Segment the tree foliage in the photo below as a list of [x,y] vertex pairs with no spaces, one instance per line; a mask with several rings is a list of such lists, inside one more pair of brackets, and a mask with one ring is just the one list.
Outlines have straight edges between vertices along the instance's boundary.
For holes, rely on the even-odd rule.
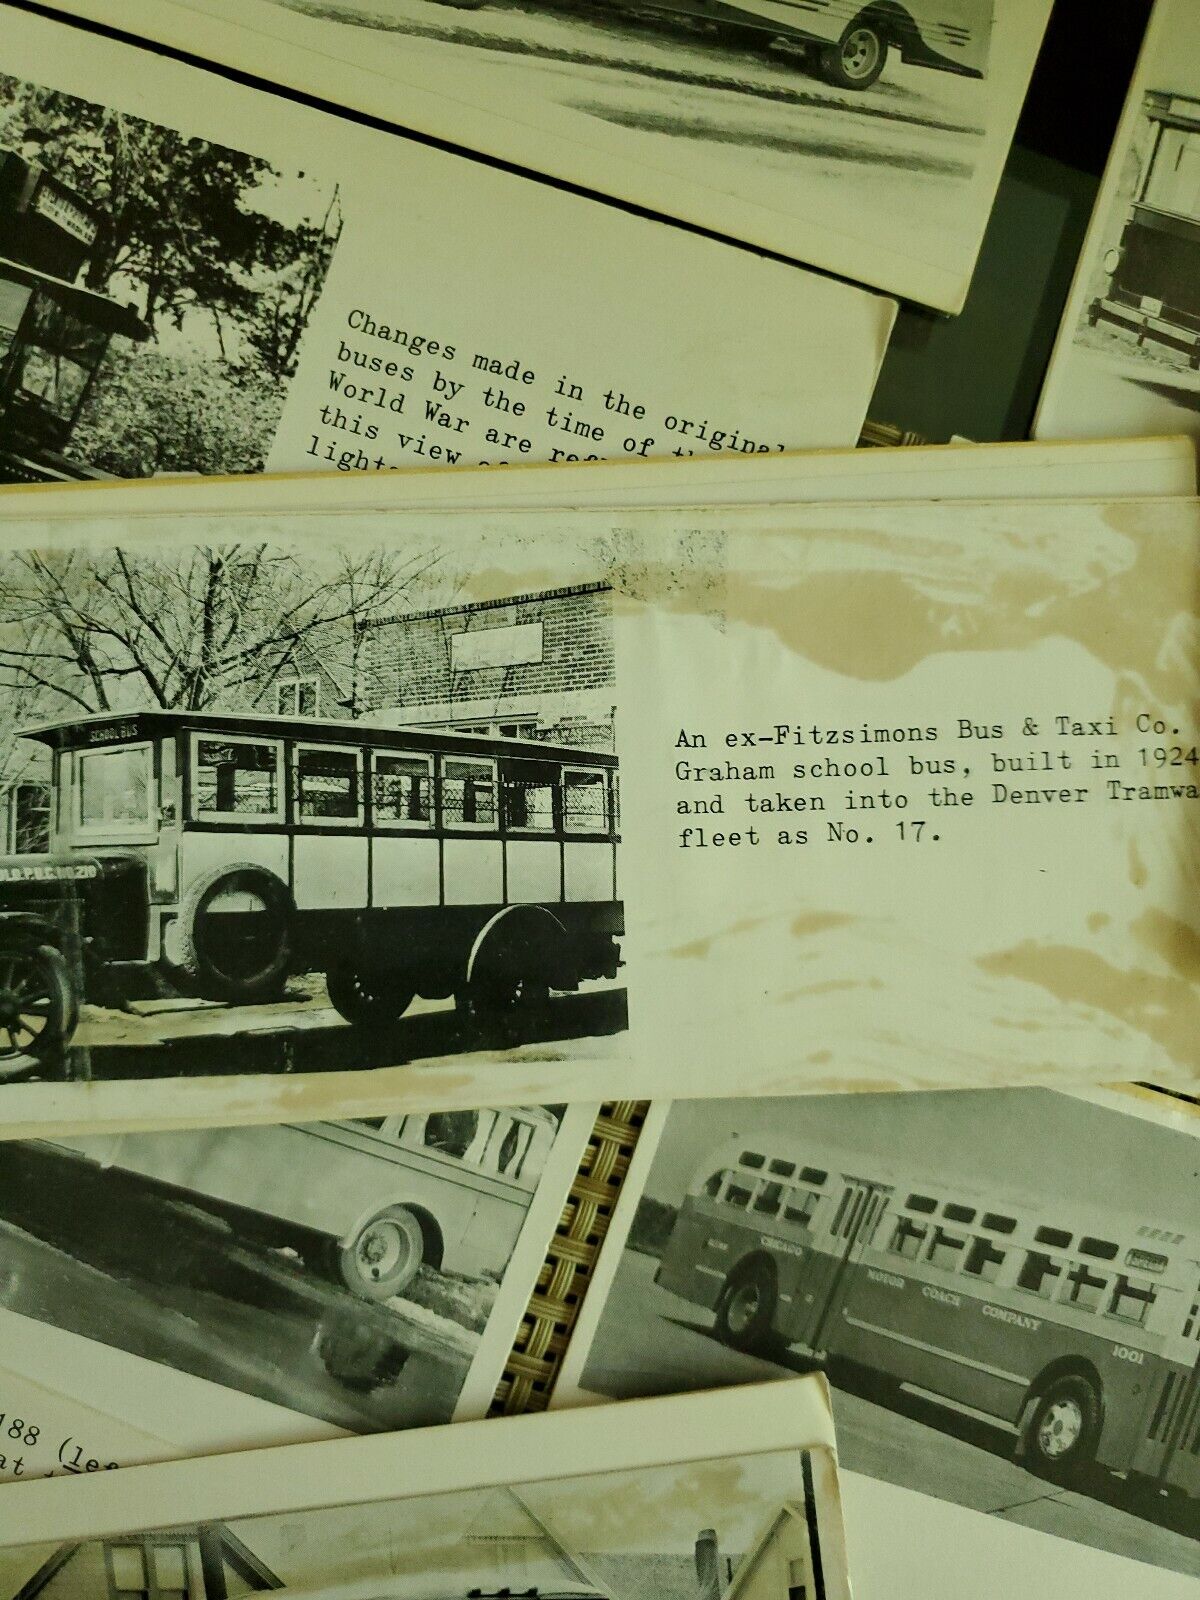
[[121,549],[20,552],[0,567],[0,695],[36,700],[43,715],[150,707],[234,709],[257,703],[306,650],[317,650],[325,663],[353,671],[358,624],[395,610],[437,564],[437,557],[423,553],[406,556],[384,549],[337,549],[319,566],[286,548],[259,545],[192,546],[159,554]]
[[153,124],[100,105],[0,74],[0,144],[15,145],[27,127],[44,135],[44,161],[102,212],[100,231],[84,277],[89,288],[107,294],[116,279],[139,286],[138,309],[152,328],[165,319],[178,327],[189,310],[202,307],[213,315],[219,338],[230,323],[240,327],[266,370],[278,378],[292,375],[301,333],[317,296],[340,232],[341,216],[336,189],[321,220],[286,223],[256,203],[255,191],[279,175],[267,160]]

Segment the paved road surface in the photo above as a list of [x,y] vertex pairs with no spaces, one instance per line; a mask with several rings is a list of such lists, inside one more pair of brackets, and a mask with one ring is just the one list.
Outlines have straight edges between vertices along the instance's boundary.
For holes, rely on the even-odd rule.
[[[1035,1477],[1010,1459],[1011,1435],[903,1392],[895,1410],[872,1398],[865,1381],[834,1370],[835,1413],[841,1461],[846,1468],[892,1482],[1035,1529],[1200,1576],[1200,1525],[1194,1537],[1149,1521],[1121,1504],[1122,1486],[1108,1475],[1088,1494],[1056,1488]],[[711,1315],[653,1284],[655,1258],[627,1251],[614,1281],[611,1316],[603,1320],[594,1347],[598,1356],[585,1375],[588,1386],[608,1394],[652,1393],[762,1380],[786,1375],[778,1364],[730,1350],[711,1335]],[[798,1354],[787,1358],[792,1371],[811,1370]],[[1200,1507],[1192,1505],[1200,1524]]]
[[[355,1431],[367,1432],[450,1420],[475,1342],[467,1331],[421,1310],[407,1317],[403,1300],[379,1307],[358,1300],[282,1253],[247,1246],[223,1223],[111,1172],[102,1173],[33,1146],[7,1146],[0,1168],[0,1306]],[[389,1380],[365,1393],[354,1382],[367,1372],[387,1369]],[[332,1339],[338,1348],[334,1364],[351,1382],[329,1372],[319,1350]]]

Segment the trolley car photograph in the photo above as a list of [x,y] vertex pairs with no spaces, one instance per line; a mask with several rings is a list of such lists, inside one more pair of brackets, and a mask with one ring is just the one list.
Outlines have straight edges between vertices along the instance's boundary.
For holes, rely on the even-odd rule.
[[454,1001],[467,1022],[517,1037],[526,1018],[545,1021],[550,995],[618,976],[623,915],[617,880],[619,825],[616,756],[519,738],[272,715],[144,709],[126,714],[93,714],[41,724],[22,735],[51,751],[49,852],[0,859],[0,1057],[53,1061],[72,1038],[83,1001],[119,1006],[132,995],[180,994],[233,1005],[265,1006],[279,999],[296,974],[322,974],[332,1007],[361,1030],[387,1029],[420,997]]

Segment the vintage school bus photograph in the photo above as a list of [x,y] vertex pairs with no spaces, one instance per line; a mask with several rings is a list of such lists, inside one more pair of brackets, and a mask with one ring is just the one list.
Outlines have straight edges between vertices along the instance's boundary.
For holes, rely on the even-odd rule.
[[[421,1426],[486,1414],[594,1119],[594,1107],[554,1108],[512,1106],[293,1124],[19,1141],[7,1145],[0,1177],[0,1237],[8,1270],[0,1318],[7,1358],[33,1383],[61,1385],[65,1360],[80,1400],[186,1452],[213,1409],[215,1384],[244,1444],[271,1445],[279,1407],[355,1433]],[[268,1404],[240,1410],[227,1391]],[[156,1410],[170,1396],[170,1433]],[[147,1381],[148,1361],[172,1370]],[[47,1327],[67,1339],[48,1342]]]
[[0,72],[0,483],[25,483],[140,477],[173,472],[260,472],[276,431],[310,316],[316,307],[343,226],[339,188],[258,155],[228,148]]
[[1200,1576],[1200,1251],[1195,1202],[1200,1159],[1200,1108],[1158,1096],[1164,1112],[1154,1120],[1151,1091],[1128,1106],[1032,1088],[782,1100],[675,1103],[669,1110],[625,1235],[612,1283],[579,1361],[577,1386],[588,1393],[623,1397],[752,1381],[822,1368],[832,1385],[842,1467],[1111,1552]]
[[612,594],[603,580],[465,600],[467,557],[431,543],[428,549],[238,545],[14,552],[0,561],[0,808],[6,853],[0,860],[0,1079],[66,1080],[367,1068],[536,1044],[543,1054],[569,1056],[573,1043],[625,1030]]

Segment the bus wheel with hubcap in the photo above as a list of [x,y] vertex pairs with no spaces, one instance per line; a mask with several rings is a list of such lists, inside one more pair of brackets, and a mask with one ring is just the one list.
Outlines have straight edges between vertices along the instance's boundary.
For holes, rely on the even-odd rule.
[[420,1223],[408,1208],[396,1205],[380,1213],[364,1225],[348,1244],[337,1244],[335,1256],[339,1278],[351,1292],[367,1300],[382,1301],[401,1293],[415,1276],[424,1259],[425,1243]]
[[1027,1448],[1030,1465],[1039,1475],[1057,1479],[1073,1473],[1092,1458],[1101,1420],[1101,1400],[1092,1384],[1081,1375],[1069,1375],[1052,1382],[1038,1399],[1028,1433]]
[[260,1001],[280,995],[287,977],[290,954],[290,896],[284,883],[272,872],[254,863],[232,863],[195,881],[182,900],[178,917],[168,930],[166,956],[170,965],[180,971],[197,992],[207,997],[234,1002]]
[[397,975],[384,972],[366,973],[348,966],[333,966],[326,972],[326,986],[330,1002],[344,1019],[354,1025],[366,1027],[382,1027],[396,1023],[414,999],[414,990],[400,982]]
[[58,1050],[74,1031],[78,1018],[78,1003],[65,959],[54,946],[42,945],[13,950],[0,954],[0,1060],[26,1056],[41,1060]]
[[722,1340],[737,1349],[767,1355],[778,1343],[773,1324],[777,1295],[774,1276],[766,1262],[750,1262],[734,1271],[727,1281],[717,1305],[715,1329]]
[[821,76],[828,82],[840,88],[865,89],[877,82],[885,66],[888,48],[887,40],[876,23],[869,21],[856,21],[847,28],[836,45],[823,47],[817,58]]

